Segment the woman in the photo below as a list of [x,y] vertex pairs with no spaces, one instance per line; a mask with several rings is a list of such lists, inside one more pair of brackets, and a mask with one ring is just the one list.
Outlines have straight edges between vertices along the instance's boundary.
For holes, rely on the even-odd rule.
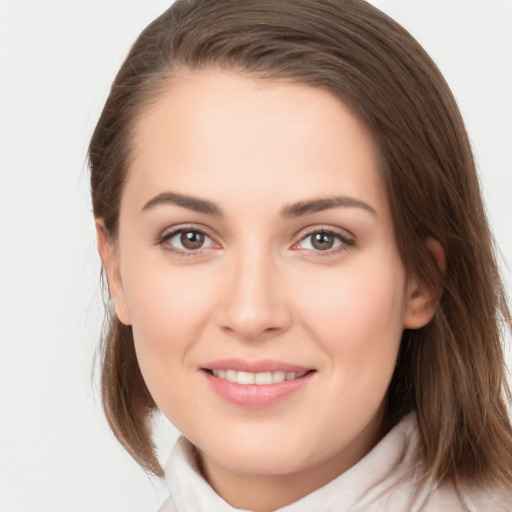
[[105,412],[116,437],[143,467],[160,476],[163,472],[154,454],[148,422],[152,411],[160,409],[183,434],[166,467],[172,495],[161,510],[461,510],[506,510],[512,483],[512,437],[500,334],[501,322],[511,323],[496,265],[470,147],[454,98],[432,61],[405,30],[364,1],[178,1],[140,35],[117,76],[90,145],[92,194],[99,249],[116,309],[105,338],[102,381]]

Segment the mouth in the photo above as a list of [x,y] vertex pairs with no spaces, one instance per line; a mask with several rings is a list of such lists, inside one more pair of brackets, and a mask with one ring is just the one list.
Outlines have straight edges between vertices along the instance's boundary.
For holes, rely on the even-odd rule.
[[240,371],[233,369],[217,369],[203,369],[213,377],[233,383],[244,385],[258,385],[262,386],[281,383],[287,381],[292,381],[303,377],[316,370],[307,370],[298,372],[281,370],[274,371],[260,372],[256,373],[247,371]]
[[238,406],[253,408],[264,408],[279,403],[287,397],[301,392],[300,390],[309,388],[314,379],[317,369],[278,361],[267,360],[251,361],[234,359],[210,362],[200,369],[211,388],[220,398]]

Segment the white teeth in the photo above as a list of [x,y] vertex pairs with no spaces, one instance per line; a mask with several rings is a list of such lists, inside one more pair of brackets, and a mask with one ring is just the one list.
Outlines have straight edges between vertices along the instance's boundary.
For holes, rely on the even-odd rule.
[[272,383],[272,373],[270,372],[265,372],[263,373],[259,373],[255,374],[254,383],[260,385],[267,385]]
[[237,374],[238,372],[234,370],[226,370],[226,374],[225,378],[230,382],[236,383],[237,381]]
[[304,376],[308,371],[298,372],[291,372],[279,371],[255,373],[242,371],[238,371],[230,369],[226,370],[218,369],[213,369],[212,374],[216,377],[226,380],[230,382],[246,385],[254,384],[259,385],[267,385],[282,382],[286,380],[294,380]]
[[246,385],[249,384],[254,384],[255,382],[255,375],[256,374],[247,372],[239,371],[237,375],[237,383]]
[[277,371],[272,373],[272,382],[275,383],[283,382],[285,380],[286,376],[286,372],[282,371]]

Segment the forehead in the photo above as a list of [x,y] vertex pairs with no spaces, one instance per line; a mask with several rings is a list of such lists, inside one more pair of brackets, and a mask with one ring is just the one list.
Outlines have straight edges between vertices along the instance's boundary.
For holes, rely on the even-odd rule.
[[[253,197],[273,195],[285,202],[301,201],[304,196],[329,196],[335,193],[370,198],[376,203],[382,203],[384,190],[379,170],[377,148],[369,132],[341,101],[327,91],[299,84],[257,79],[246,75],[213,71],[172,78],[167,89],[139,118],[136,125],[133,156],[126,187],[146,198],[167,189],[196,196],[206,194],[210,199],[222,201],[228,195]],[[375,204],[377,210],[386,204]]]

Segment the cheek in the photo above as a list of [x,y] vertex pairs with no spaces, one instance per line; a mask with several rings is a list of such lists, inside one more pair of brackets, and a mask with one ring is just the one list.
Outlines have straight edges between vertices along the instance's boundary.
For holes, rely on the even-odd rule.
[[158,388],[169,388],[172,382],[169,375],[178,375],[174,369],[190,366],[188,358],[210,316],[215,286],[209,272],[202,272],[197,268],[192,270],[184,267],[172,268],[161,254],[154,258],[137,258],[137,254],[132,254],[125,262],[123,269],[126,301],[130,314],[137,356],[141,370],[152,393],[158,393]]
[[[350,371],[355,373],[363,367],[378,369],[389,372],[389,366],[394,367],[396,355],[403,330],[403,319],[405,278],[401,264],[393,258],[375,258],[374,264],[367,263],[348,267],[335,278],[315,281],[314,293],[301,294],[308,298],[304,303],[303,318],[319,342],[331,356],[333,363],[348,366]],[[388,264],[379,264],[379,260],[388,262]]]
[[308,325],[310,332],[326,356],[323,369],[328,385],[316,405],[319,411],[328,411],[328,415],[320,419],[331,426],[333,444],[355,436],[379,416],[396,363],[402,332],[402,319],[404,292],[404,278],[400,266],[391,266],[370,272],[366,266],[360,270],[354,268],[330,284],[316,282],[321,285],[319,292],[310,297],[304,324]]
[[123,267],[123,283],[131,319],[134,328],[138,330],[143,338],[162,344],[162,348],[169,344],[165,341],[171,338],[177,338],[179,333],[183,330],[193,329],[199,325],[205,316],[202,312],[207,309],[211,301],[211,292],[213,285],[210,271],[201,269],[197,267],[175,266],[170,265],[165,255],[156,253],[153,257],[134,254],[127,258]]
[[133,268],[126,268],[126,286],[127,304],[131,317],[135,348],[140,369],[147,386],[158,407],[174,424],[180,430],[186,429],[190,422],[189,418],[201,411],[200,395],[191,387],[190,378],[196,371],[193,355],[210,314],[213,284],[202,276],[197,275],[197,268],[194,276],[182,268],[172,271],[166,263],[148,265],[141,271],[133,272]]

